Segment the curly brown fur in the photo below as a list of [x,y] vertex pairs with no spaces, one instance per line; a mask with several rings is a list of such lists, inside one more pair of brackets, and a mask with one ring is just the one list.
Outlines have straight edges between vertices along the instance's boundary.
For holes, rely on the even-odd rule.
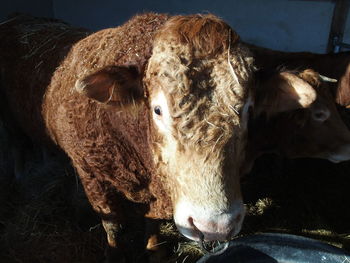
[[[101,196],[101,193],[113,191],[103,185],[107,183],[128,199],[138,202],[149,203],[153,197],[148,192],[147,188],[151,180],[150,173],[153,168],[149,150],[148,141],[149,134],[148,106],[141,102],[141,109],[138,115],[134,116],[122,110],[116,114],[116,109],[87,99],[87,97],[73,92],[75,80],[106,66],[116,64],[131,64],[142,65],[151,54],[153,33],[168,17],[151,14],[145,14],[132,19],[121,27],[102,30],[89,37],[85,38],[74,46],[62,65],[57,69],[45,96],[51,99],[44,104],[43,109],[46,115],[47,126],[52,136],[61,147],[65,149],[72,159],[74,164],[86,172],[94,174],[94,178],[81,176],[83,181],[92,188],[86,191],[94,208],[102,214],[110,213],[109,209],[104,210],[101,204],[110,202],[108,195]],[[169,217],[169,210],[158,211],[165,217]],[[78,139],[82,143],[72,145],[69,141]],[[163,195],[161,184],[156,188]],[[162,195],[159,200],[167,200]],[[68,123],[62,122],[71,119]]]
[[[177,132],[176,138],[185,146],[200,148],[210,148],[215,152],[214,146],[220,148],[229,140],[234,126],[239,124],[239,117],[233,107],[241,108],[249,93],[240,89],[243,84],[248,81],[248,77],[254,69],[249,60],[250,54],[238,41],[239,37],[226,23],[211,15],[184,16],[172,17],[156,35],[155,44],[156,51],[170,49],[168,58],[159,58],[160,66],[150,70],[155,74],[168,77],[170,83],[166,91],[172,101],[179,101],[179,103],[173,106],[174,125]],[[232,54],[232,61],[241,83],[234,83],[227,64],[228,54]],[[169,54],[175,50],[177,55],[173,57]],[[181,86],[175,85],[180,80]],[[226,88],[232,85],[231,89]]]
[[[94,208],[104,219],[119,217],[121,209],[130,211],[122,206],[135,206],[125,199],[146,203],[162,201],[150,216],[170,218],[171,206],[160,181],[155,175],[151,180],[150,173],[152,167],[148,144],[148,106],[142,102],[139,113],[130,115],[122,112],[117,116],[113,107],[88,100],[86,96],[72,92],[76,78],[116,62],[143,65],[151,53],[151,43],[153,32],[167,19],[166,15],[147,14],[142,16],[138,16],[122,27],[99,32],[94,36],[78,41],[91,33],[86,30],[73,28],[62,22],[24,16],[19,17],[0,26],[1,41],[1,63],[4,67],[4,78],[6,97],[17,122],[29,137],[38,143],[50,142],[47,130],[52,140],[68,153],[79,173],[87,194]],[[140,214],[147,213],[148,205],[137,209]],[[156,198],[146,190],[150,184]],[[113,132],[107,132],[113,130],[112,125],[116,126]]]
[[20,128],[36,142],[40,144],[43,140],[50,141],[47,136],[41,112],[41,107],[44,94],[50,82],[50,78],[58,65],[63,60],[70,48],[75,42],[89,34],[89,31],[82,29],[74,28],[61,21],[42,18],[34,18],[24,15],[19,15],[0,25],[1,42],[0,47],[1,52],[0,63],[3,73],[4,92],[13,116]]

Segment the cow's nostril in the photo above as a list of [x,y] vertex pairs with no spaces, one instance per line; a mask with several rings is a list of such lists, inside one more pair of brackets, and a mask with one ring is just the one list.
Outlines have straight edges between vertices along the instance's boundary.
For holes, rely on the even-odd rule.
[[326,108],[320,108],[316,109],[312,109],[313,113],[312,111],[312,118],[317,121],[322,122],[326,121],[330,116],[330,113],[328,109]]
[[194,223],[194,220],[191,216],[190,218],[189,216],[188,221],[190,225],[197,233],[198,236],[201,241],[204,240],[204,234],[198,229]]
[[324,121],[326,118],[326,114],[325,116],[324,112],[318,112],[314,114],[314,119],[321,121]]

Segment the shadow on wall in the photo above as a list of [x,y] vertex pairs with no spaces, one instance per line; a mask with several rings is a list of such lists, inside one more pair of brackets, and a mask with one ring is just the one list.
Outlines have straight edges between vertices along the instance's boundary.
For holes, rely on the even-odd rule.
[[278,49],[288,51],[310,51],[320,53],[324,53],[326,50],[330,26],[332,18],[334,3],[330,1],[318,1],[262,0],[237,0],[228,2],[223,0],[214,1],[208,0],[196,0],[180,1],[176,0],[162,1],[149,1],[135,0],[131,6],[128,2],[124,2],[109,0],[105,0],[103,5],[99,2],[91,0],[78,0],[73,2],[66,0],[54,1],[54,13],[57,18],[63,19],[75,25],[86,27],[94,30],[118,25],[124,22],[137,13],[148,11],[162,12],[174,14],[179,14],[202,13],[211,12],[221,17],[229,23],[239,34],[243,40],[249,42],[274,49]]

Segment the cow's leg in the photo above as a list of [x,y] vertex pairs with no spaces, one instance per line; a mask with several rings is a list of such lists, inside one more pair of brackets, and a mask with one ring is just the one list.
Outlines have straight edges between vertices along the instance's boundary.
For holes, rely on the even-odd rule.
[[85,170],[81,169],[79,165],[75,164],[78,173],[85,191],[87,197],[94,210],[100,217],[107,236],[108,245],[105,251],[106,263],[124,263],[126,260],[123,252],[118,241],[118,236],[119,226],[124,223],[123,211],[121,206],[118,201],[120,199],[112,188],[108,183],[98,179],[90,173]]
[[[112,194],[112,196],[107,194],[101,194],[100,198],[98,202],[98,209],[94,210],[98,211],[102,219],[102,224],[105,230],[107,238],[108,244],[105,250],[106,263],[122,263],[127,262],[125,253],[125,249],[122,245],[120,239],[120,226],[125,224],[126,222],[123,214],[122,207],[118,205],[118,197]],[[102,204],[101,202],[102,198],[107,198]],[[92,205],[95,206],[96,202]]]
[[117,247],[117,235],[119,228],[118,224],[112,222],[108,220],[103,220],[102,218],[102,224],[104,228],[107,235],[107,240],[110,247]]
[[145,234],[146,244],[146,249],[149,256],[149,262],[152,263],[158,263],[165,262],[165,260],[167,256],[167,250],[165,245],[160,239],[160,221],[147,218],[146,219],[146,230]]
[[109,263],[117,263],[126,262],[125,256],[122,250],[119,245],[118,238],[119,224],[110,220],[108,220],[102,219],[102,224],[105,230],[107,236],[108,246],[105,251],[106,261],[104,262]]

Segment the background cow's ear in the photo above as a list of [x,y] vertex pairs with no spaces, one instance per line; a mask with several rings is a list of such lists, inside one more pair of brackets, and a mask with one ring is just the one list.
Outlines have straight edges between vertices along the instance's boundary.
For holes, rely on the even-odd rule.
[[283,112],[303,108],[308,108],[315,100],[317,95],[315,89],[308,83],[296,75],[291,73],[285,72],[281,72],[272,75],[267,79],[262,80],[257,92],[256,99],[256,109],[259,113],[264,112],[270,116],[280,112]]
[[338,85],[336,93],[336,102],[339,104],[348,108],[350,107],[350,66],[349,64],[345,72],[342,76],[338,81]]
[[136,66],[109,66],[76,81],[75,89],[79,92],[96,101],[111,105],[127,105],[136,101],[143,97],[143,92],[141,80],[141,74]]

